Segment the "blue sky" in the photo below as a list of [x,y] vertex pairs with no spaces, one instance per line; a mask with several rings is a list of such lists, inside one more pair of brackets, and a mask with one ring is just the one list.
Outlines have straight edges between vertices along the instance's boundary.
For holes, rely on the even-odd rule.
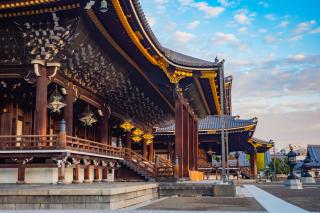
[[320,0],[272,0],[268,1],[240,0],[140,0],[142,7],[155,34],[162,45],[185,54],[212,61],[217,56],[226,60],[225,69],[226,75],[233,75],[234,79],[233,90],[233,115],[239,114],[242,118],[258,117],[259,121],[255,136],[264,139],[274,139],[281,148],[289,143],[310,144],[320,144],[320,23]]

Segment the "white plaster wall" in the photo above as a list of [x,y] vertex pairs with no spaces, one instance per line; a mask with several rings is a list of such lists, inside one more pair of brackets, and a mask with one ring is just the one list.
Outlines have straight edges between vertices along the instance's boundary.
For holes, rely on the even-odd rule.
[[108,171],[107,181],[109,182],[113,182],[114,180],[114,173],[115,175],[114,169],[112,169]]
[[18,174],[18,168],[0,168],[0,183],[15,183],[17,182]]
[[26,168],[25,171],[25,182],[28,183],[57,183],[58,179],[58,168]]
[[73,179],[73,168],[65,168],[65,179],[66,183],[72,183]]
[[89,180],[92,181],[94,180],[94,167],[93,166],[89,166]]
[[102,180],[102,169],[99,169],[99,180]]
[[82,168],[80,168],[79,177],[79,181],[82,182],[84,181],[84,169]]

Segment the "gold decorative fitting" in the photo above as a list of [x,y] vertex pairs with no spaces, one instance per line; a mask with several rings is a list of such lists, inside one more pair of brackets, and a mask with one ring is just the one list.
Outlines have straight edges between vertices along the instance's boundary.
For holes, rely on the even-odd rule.
[[143,139],[139,136],[136,135],[132,137],[132,140],[135,142],[139,142]]
[[154,142],[153,141],[153,140],[148,140],[147,139],[146,144],[149,145]]
[[22,1],[13,3],[0,3],[0,9],[9,9],[22,7],[35,5],[40,4],[56,2],[61,1],[59,0],[24,0],[26,1]]
[[147,140],[152,140],[154,137],[152,134],[148,133],[147,133],[142,136],[145,140],[149,141]]
[[211,130],[207,131],[207,134],[216,134],[218,132],[215,130]]
[[137,128],[132,132],[134,134],[132,135],[139,136],[140,136],[144,133],[141,129]]
[[201,74],[200,78],[210,78],[208,79],[212,78],[215,78],[217,75],[218,74],[214,71],[202,71]]
[[50,13],[58,11],[73,9],[81,7],[79,3],[75,3],[77,4],[72,4],[56,7],[45,8],[40,10],[31,10],[23,11],[19,12],[5,13],[0,14],[0,18],[14,17],[28,15],[33,15],[45,13]]
[[124,121],[120,126],[123,130],[124,128],[124,131],[128,132],[131,131],[132,128],[133,130],[134,126],[131,120],[126,120],[128,121]]

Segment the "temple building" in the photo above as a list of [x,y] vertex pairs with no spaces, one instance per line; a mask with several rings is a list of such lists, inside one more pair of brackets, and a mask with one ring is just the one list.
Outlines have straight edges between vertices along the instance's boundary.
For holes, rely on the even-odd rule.
[[[209,149],[219,154],[221,141],[219,137],[222,129],[226,130],[229,141],[229,151],[243,151],[251,153],[254,165],[255,153],[270,148],[269,144],[263,145],[252,138],[257,123],[256,119],[242,120],[232,115],[231,98],[232,76],[224,78],[224,60],[215,59],[211,62],[187,56],[164,47],[156,39],[137,0],[7,0],[0,3],[0,183],[75,183],[138,179],[143,180],[188,178],[191,171],[198,171]],[[225,124],[221,127],[221,118]]]

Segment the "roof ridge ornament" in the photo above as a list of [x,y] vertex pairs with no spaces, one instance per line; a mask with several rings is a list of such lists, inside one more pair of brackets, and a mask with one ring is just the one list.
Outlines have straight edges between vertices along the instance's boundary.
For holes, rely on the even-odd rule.
[[99,10],[101,11],[99,12],[105,13],[109,10],[107,1],[105,0],[101,0],[101,4]]
[[90,10],[95,3],[95,1],[93,0],[89,0],[91,1],[88,1],[85,7],[84,8],[84,9],[89,10]]

